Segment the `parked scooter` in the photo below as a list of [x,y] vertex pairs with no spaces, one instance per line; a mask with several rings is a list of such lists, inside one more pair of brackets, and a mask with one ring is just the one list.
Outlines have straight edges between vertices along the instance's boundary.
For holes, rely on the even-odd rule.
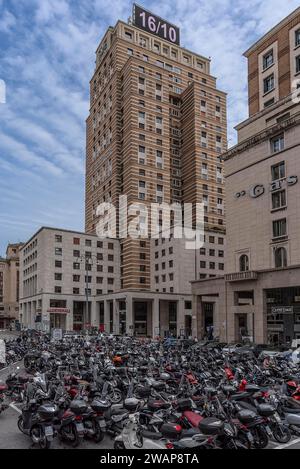
[[18,427],[20,431],[30,437],[34,445],[38,444],[41,449],[49,449],[54,437],[54,419],[58,412],[58,409],[56,405],[51,403],[40,405],[38,394],[34,395],[34,389],[31,383],[27,387],[27,401],[22,410],[22,413],[18,420]]

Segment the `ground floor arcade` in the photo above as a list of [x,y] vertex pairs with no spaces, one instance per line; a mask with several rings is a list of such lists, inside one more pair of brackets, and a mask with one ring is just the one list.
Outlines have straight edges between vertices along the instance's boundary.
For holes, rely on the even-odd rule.
[[192,295],[182,295],[134,291],[110,294],[97,297],[90,297],[88,303],[85,297],[44,294],[21,300],[20,309],[20,321],[23,326],[42,330],[61,329],[65,331],[79,331],[91,328],[97,328],[102,331],[115,334],[124,334],[145,337],[166,336],[170,335],[187,337],[193,334],[192,317]]

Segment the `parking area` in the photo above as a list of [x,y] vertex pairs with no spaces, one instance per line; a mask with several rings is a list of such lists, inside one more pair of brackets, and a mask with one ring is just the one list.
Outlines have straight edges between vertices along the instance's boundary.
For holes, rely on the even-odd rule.
[[[30,438],[20,432],[17,426],[17,421],[18,417],[21,412],[20,405],[16,405],[12,404],[11,407],[1,414],[0,415],[0,449],[33,449]],[[79,449],[93,449],[97,450],[102,449],[104,450],[109,449],[113,449],[114,442],[110,437],[106,437],[99,445],[85,440],[81,445]],[[300,449],[300,438],[294,438],[291,442],[286,445],[279,445],[275,442],[270,442],[268,449]],[[53,443],[52,449],[70,449],[70,447],[60,441],[56,438]],[[10,370],[2,370],[0,373],[0,382],[5,380],[9,371]],[[22,367],[22,362],[17,365]]]
[[[0,449],[33,449],[30,438],[20,432],[17,425],[18,416],[21,414],[20,405],[16,404],[11,404],[10,408],[1,414],[0,415]],[[101,443],[96,445],[93,442],[85,441],[81,444],[80,449],[113,449],[113,442],[110,438],[106,437]],[[71,448],[62,443],[56,438],[53,443],[52,448],[55,449],[67,449]],[[9,372],[9,369],[0,370],[0,382],[4,382]],[[15,365],[20,367],[22,370],[22,362]]]
[[[17,404],[11,403],[9,408],[4,412],[0,414],[0,449],[36,449],[32,445],[31,439],[19,431],[17,423],[19,415],[21,414],[21,405]],[[101,443],[97,444],[91,441],[85,441],[80,445],[79,449],[111,450],[114,446],[114,441],[109,437],[107,435]],[[300,437],[293,437],[289,444],[281,445],[274,441],[270,441],[268,449],[274,449],[278,450],[283,449],[300,449]],[[23,361],[22,361],[1,370],[0,371],[0,383],[5,381],[9,373],[14,369],[19,368],[21,373],[25,371],[23,365]],[[69,449],[69,446],[55,438],[51,449]],[[16,334],[8,331],[0,331],[0,338],[10,338]]]

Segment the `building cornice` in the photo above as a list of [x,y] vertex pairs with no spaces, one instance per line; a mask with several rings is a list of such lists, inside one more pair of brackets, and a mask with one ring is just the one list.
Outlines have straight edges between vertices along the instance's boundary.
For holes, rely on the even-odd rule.
[[232,148],[222,155],[222,160],[227,161],[231,159],[239,154],[244,152],[253,147],[260,144],[266,140],[271,138],[277,134],[288,129],[296,126],[300,124],[300,112],[299,112],[288,119],[264,130],[254,135],[238,144]]

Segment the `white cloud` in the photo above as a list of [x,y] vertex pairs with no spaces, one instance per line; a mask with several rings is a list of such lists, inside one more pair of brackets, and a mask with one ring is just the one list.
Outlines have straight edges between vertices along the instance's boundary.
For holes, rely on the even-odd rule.
[[[16,24],[16,19],[14,15],[9,12],[10,11],[5,10],[2,14],[2,15],[0,19],[0,32],[5,33],[10,33],[13,28]],[[0,3],[0,7],[1,9],[1,5]]]

